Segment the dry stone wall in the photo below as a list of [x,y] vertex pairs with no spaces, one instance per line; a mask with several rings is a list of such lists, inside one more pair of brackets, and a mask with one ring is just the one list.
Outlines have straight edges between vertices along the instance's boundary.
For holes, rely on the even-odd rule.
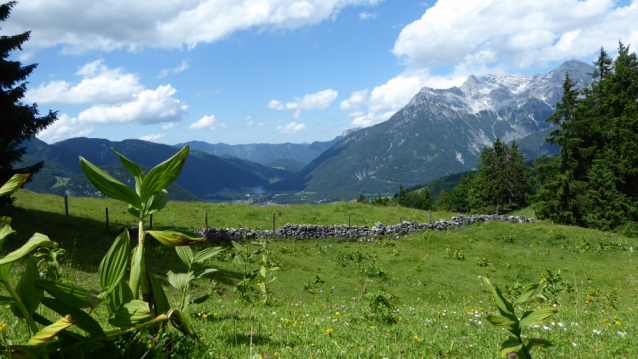
[[377,223],[372,227],[353,227],[345,225],[331,226],[333,225],[287,224],[274,230],[256,231],[245,228],[235,229],[220,229],[212,228],[200,230],[199,233],[203,235],[215,246],[232,240],[238,241],[244,238],[257,240],[262,239],[319,239],[331,237],[352,239],[370,236],[383,236],[398,235],[410,232],[420,232],[430,230],[441,231],[464,225],[482,222],[495,221],[501,221],[511,223],[530,223],[532,219],[522,216],[490,215],[477,215],[467,216],[459,215],[448,221],[442,220],[431,223],[404,222],[400,224],[385,226],[381,223]]

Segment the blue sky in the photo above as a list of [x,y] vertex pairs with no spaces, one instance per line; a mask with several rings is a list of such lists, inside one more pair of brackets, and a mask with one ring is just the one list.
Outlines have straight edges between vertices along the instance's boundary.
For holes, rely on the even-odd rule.
[[369,126],[389,119],[423,86],[446,88],[463,83],[467,76],[505,72],[523,75],[547,72],[564,61],[574,58],[590,62],[602,45],[613,52],[619,40],[638,47],[638,0],[532,0],[444,0],[427,2],[402,0],[201,0],[139,2],[67,0],[63,2],[44,0],[23,0],[15,6],[9,19],[0,25],[2,36],[32,30],[31,40],[14,57],[25,63],[40,64],[29,78],[29,90],[24,102],[37,102],[41,111],[58,110],[59,120],[37,137],[51,144],[78,135],[117,140],[133,138],[173,144],[194,140],[234,144],[326,141],[338,136],[345,129]]

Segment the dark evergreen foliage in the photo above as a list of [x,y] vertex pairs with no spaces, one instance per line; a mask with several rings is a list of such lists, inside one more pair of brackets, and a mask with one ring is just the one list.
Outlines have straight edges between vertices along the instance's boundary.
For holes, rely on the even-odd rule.
[[[25,80],[38,65],[34,64],[24,66],[18,61],[12,61],[8,60],[11,52],[22,49],[22,44],[30,38],[30,31],[17,35],[0,37],[0,125],[2,129],[0,133],[0,183],[4,183],[15,173],[37,173],[43,166],[43,162],[39,162],[26,167],[14,169],[13,165],[19,162],[26,151],[20,145],[56,120],[56,112],[49,111],[48,115],[40,117],[38,109],[36,104],[28,105],[21,102],[27,90]],[[12,7],[17,4],[13,1],[0,5],[0,21],[5,21],[8,17]],[[0,201],[6,202],[8,197],[3,197]]]
[[537,212],[539,216],[561,223],[572,224],[607,230],[633,223],[638,221],[638,114],[638,60],[635,53],[629,53],[629,47],[619,42],[618,55],[613,61],[603,48],[594,64],[596,70],[591,74],[596,80],[591,86],[580,91],[575,90],[573,81],[566,75],[563,90],[563,97],[555,114],[547,120],[558,126],[546,141],[561,145],[560,157],[545,161],[537,168],[544,181],[538,193]]

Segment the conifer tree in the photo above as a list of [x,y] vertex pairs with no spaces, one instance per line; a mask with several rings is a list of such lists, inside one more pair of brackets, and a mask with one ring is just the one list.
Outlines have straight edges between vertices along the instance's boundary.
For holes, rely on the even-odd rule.
[[[34,64],[24,66],[18,61],[13,61],[9,59],[11,52],[22,49],[22,44],[30,38],[30,31],[21,34],[9,36],[0,36],[0,125],[2,129],[0,133],[0,183],[5,183],[14,173],[36,173],[43,167],[42,162],[23,168],[14,169],[14,165],[18,164],[26,151],[24,147],[19,147],[23,142],[31,138],[56,120],[56,112],[51,111],[45,116],[38,116],[39,112],[36,104],[23,104],[21,100],[26,92],[26,79],[38,65]],[[0,5],[0,22],[6,20],[9,16],[11,8],[17,4],[13,1]],[[8,196],[2,198],[7,201]]]

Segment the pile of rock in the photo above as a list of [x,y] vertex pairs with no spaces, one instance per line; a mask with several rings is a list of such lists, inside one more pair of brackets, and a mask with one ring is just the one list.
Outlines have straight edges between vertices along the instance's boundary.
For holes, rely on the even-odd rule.
[[490,215],[481,215],[463,216],[454,217],[449,221],[443,220],[432,223],[405,222],[394,225],[385,226],[381,223],[376,223],[372,228],[366,227],[353,227],[345,225],[334,226],[330,225],[315,225],[307,224],[303,225],[293,224],[287,224],[274,230],[254,231],[246,228],[234,229],[218,229],[212,228],[200,230],[199,233],[205,236],[214,246],[233,240],[238,241],[245,237],[249,239],[265,239],[269,238],[288,239],[319,239],[331,237],[352,239],[375,235],[379,236],[398,235],[410,232],[420,232],[430,230],[445,230],[460,226],[479,222],[496,221],[502,221],[510,223],[530,223],[532,219],[522,216]]

